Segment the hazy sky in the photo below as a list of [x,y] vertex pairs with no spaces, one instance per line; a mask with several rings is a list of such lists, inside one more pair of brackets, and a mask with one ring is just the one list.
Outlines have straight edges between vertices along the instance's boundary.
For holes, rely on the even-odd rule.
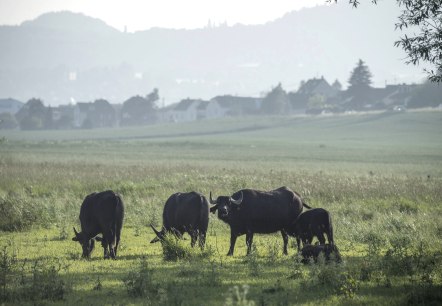
[[0,24],[16,25],[26,20],[34,19],[45,12],[66,10],[83,13],[89,16],[101,19],[112,26],[122,31],[126,25],[128,31],[144,30],[153,27],[180,28],[198,28],[206,26],[209,20],[216,24],[227,22],[230,26],[236,23],[251,24],[258,24],[273,20],[284,15],[285,13],[305,7],[325,4],[326,0],[265,0],[259,1],[251,0],[128,0],[5,0],[0,0]]

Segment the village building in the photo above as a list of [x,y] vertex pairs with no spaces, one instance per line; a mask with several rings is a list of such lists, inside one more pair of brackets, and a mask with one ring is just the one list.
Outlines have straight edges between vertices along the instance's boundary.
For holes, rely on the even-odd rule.
[[79,102],[75,105],[74,110],[74,115],[73,119],[74,127],[80,128],[105,127],[112,127],[117,125],[117,120],[116,111],[108,101],[101,99],[94,102]]
[[160,111],[160,117],[162,122],[188,122],[206,118],[206,107],[208,102],[203,100],[197,99],[191,99],[187,98],[179,102],[166,107]]
[[210,119],[227,117],[230,116],[241,116],[254,115],[258,114],[261,107],[262,99],[263,98],[243,97],[227,95],[214,97],[210,100],[207,106],[206,114],[206,118]]
[[339,95],[342,86],[337,79],[331,86],[323,77],[320,78],[314,78],[309,80],[305,82],[301,82],[300,87],[297,92],[291,92],[288,94],[290,103],[290,107],[292,114],[305,114],[309,107],[308,105],[312,98],[320,99],[324,101],[324,102],[328,100],[330,101],[334,100]]
[[6,98],[8,99],[0,99],[0,114],[3,113],[9,113],[13,115],[14,115],[23,107],[24,103],[17,100],[10,98]]

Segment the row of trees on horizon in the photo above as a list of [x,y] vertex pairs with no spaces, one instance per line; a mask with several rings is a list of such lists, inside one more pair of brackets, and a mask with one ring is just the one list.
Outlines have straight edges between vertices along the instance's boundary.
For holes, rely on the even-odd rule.
[[[259,111],[250,115],[282,115],[291,113],[295,110],[301,110],[313,114],[325,111],[334,112],[341,112],[349,110],[356,111],[367,110],[367,105],[372,109],[387,109],[388,105],[376,100],[376,89],[372,87],[370,68],[360,59],[350,74],[348,82],[349,86],[346,90],[341,90],[341,84],[336,80],[332,87],[336,90],[336,94],[331,96],[301,90],[307,82],[302,82],[297,92],[286,92],[280,83],[271,90],[262,99]],[[123,102],[118,111],[105,99],[98,99],[91,103],[77,103],[77,107],[89,107],[88,117],[81,126],[82,128],[105,127],[115,127],[118,120],[120,126],[133,126],[157,123],[158,113],[161,109],[158,104],[160,98],[158,89],[155,88],[152,92],[145,96],[134,96]],[[74,127],[72,115],[62,114],[55,119],[54,113],[55,109],[51,107],[46,107],[41,99],[32,98],[14,115],[7,113],[0,114],[0,129],[13,129],[18,127],[23,130],[56,129],[68,129]],[[406,103],[408,108],[435,107],[442,103],[442,85],[427,82],[415,88],[410,94]]]

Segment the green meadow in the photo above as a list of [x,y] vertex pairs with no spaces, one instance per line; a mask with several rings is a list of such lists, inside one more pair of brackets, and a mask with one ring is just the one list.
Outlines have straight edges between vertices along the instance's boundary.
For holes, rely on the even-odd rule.
[[[252,117],[128,128],[56,131],[0,131],[0,304],[9,305],[289,305],[441,305],[442,298],[442,112],[387,112],[361,115],[320,117]],[[233,257],[227,257],[230,235],[229,227],[211,214],[205,251],[190,248],[190,238],[178,242],[171,238],[165,247],[149,243],[154,236],[149,224],[161,227],[162,208],[167,198],[174,192],[199,191],[207,196],[229,195],[242,188],[268,190],[285,185],[301,194],[310,206],[328,209],[332,216],[335,240],[343,258],[343,263],[300,264],[293,238],[290,243],[289,255],[283,255],[281,234],[255,235],[253,253],[246,257],[245,235],[238,238]],[[121,194],[126,206],[125,221],[117,260],[104,260],[101,246],[97,244],[90,260],[82,259],[80,244],[72,241],[74,225],[79,228],[78,214],[82,201],[88,193],[110,189]]]

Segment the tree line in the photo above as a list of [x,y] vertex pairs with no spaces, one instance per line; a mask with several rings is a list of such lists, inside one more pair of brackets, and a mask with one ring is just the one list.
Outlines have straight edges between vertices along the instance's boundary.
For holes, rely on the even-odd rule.
[[[74,112],[62,112],[60,107],[56,109],[44,106],[43,101],[36,98],[31,99],[14,115],[7,113],[0,114],[0,129],[13,129],[18,127],[23,130],[61,129],[80,128],[114,127],[118,124],[122,126],[133,126],[157,123],[159,109],[157,102],[160,98],[158,89],[154,88],[152,92],[144,96],[134,96],[125,101],[118,110],[105,99],[98,99],[90,103],[77,103]],[[315,92],[310,88],[305,89],[311,80],[301,82],[298,92],[288,92],[279,84],[267,93],[262,99],[259,109],[251,115],[257,114],[268,115],[284,115],[289,114],[296,110],[300,110],[312,114],[327,112],[360,111],[370,109],[386,109],[389,107],[378,97],[381,89],[372,87],[372,74],[367,64],[361,58],[349,75],[347,90],[341,90],[341,84],[336,80],[332,86],[326,85],[333,89],[334,93],[328,95]],[[407,108],[434,107],[442,105],[442,87],[435,83],[427,82],[422,85],[413,87],[412,91],[400,97],[401,104],[407,104]],[[74,121],[75,111],[82,112],[84,117],[79,125],[75,125]],[[58,117],[53,113],[58,112]],[[312,79],[318,81],[322,80]]]

